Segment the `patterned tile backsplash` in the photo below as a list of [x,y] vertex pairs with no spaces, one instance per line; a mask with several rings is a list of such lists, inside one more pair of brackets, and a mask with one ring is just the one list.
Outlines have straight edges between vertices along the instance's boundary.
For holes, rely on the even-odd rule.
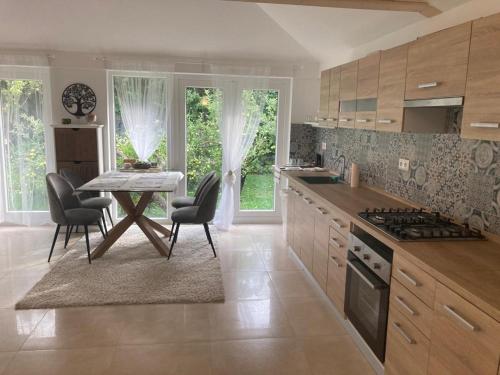
[[[326,167],[333,169],[333,162],[338,155],[345,155],[347,162],[346,179],[349,179],[350,166],[353,161],[360,165],[361,174],[360,178],[363,183],[383,189],[392,194],[440,212],[470,226],[500,235],[500,142],[465,140],[454,134],[430,134],[388,133],[349,129],[315,129],[302,124],[305,129],[292,131],[291,142],[297,144],[296,148],[310,152],[309,156],[303,155],[304,160],[308,157],[313,159],[315,151],[319,151],[321,142],[327,142],[327,148],[324,154]],[[406,172],[398,170],[399,158],[410,159],[410,170]],[[312,132],[315,139],[315,147],[311,151],[309,145]],[[306,146],[300,147],[303,138]]]

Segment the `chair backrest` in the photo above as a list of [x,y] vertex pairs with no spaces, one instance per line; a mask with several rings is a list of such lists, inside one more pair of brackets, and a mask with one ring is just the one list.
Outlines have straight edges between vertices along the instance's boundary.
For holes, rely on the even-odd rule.
[[214,218],[216,209],[220,185],[220,178],[216,176],[210,180],[201,191],[200,196],[199,203],[196,205],[199,206],[197,216],[198,222],[206,223],[210,221]]
[[79,201],[77,197],[73,195],[74,189],[72,185],[63,177],[55,173],[48,173],[46,177],[49,205],[52,220],[58,224],[65,225],[66,221],[65,210],[79,207]]
[[[72,170],[67,168],[61,168],[59,172],[62,177],[63,177],[72,185],[75,190],[82,186],[85,182],[81,177],[81,176],[76,173]],[[90,192],[79,192],[78,199],[83,200],[89,198],[93,197],[92,196]]]
[[198,186],[195,193],[195,201],[197,197],[198,197],[205,186],[214,176],[215,178],[216,173],[215,171],[211,171],[203,177]]

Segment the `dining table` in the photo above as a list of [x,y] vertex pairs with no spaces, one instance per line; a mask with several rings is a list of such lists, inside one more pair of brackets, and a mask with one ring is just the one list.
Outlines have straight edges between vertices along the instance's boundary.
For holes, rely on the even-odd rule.
[[[143,173],[139,171],[112,171],[104,173],[76,189],[77,192],[111,193],[123,210],[126,216],[113,227],[105,238],[91,253],[91,259],[101,258],[110,248],[126,231],[134,222],[143,232],[159,253],[164,257],[168,256],[169,247],[158,234],[170,236],[170,230],[144,214],[148,204],[152,201],[154,193],[172,193],[176,191],[180,182],[184,177],[183,173],[178,171],[165,171],[148,173],[146,169]],[[133,199],[138,193],[139,199]]]

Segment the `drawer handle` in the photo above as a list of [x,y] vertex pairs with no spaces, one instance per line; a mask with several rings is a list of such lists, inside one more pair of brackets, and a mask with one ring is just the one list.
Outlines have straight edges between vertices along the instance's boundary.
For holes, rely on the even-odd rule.
[[485,123],[477,122],[475,123],[471,123],[470,126],[476,128],[494,128],[498,129],[499,127],[499,123]]
[[331,118],[327,118],[326,121],[328,122],[332,122],[336,120],[337,119]]
[[394,121],[390,119],[381,119],[376,121],[378,122],[376,123],[385,124],[392,124]]
[[350,121],[350,119],[346,118],[341,118],[340,117],[339,122],[344,123],[346,123]]
[[397,270],[400,275],[402,276],[409,282],[416,287],[419,285],[417,281],[410,276],[403,270],[399,268]]
[[370,120],[366,119],[357,119],[356,121],[359,123],[366,123]]
[[331,255],[331,259],[333,263],[334,263],[337,268],[341,268],[342,266],[341,264],[337,262],[336,257],[332,256]]
[[446,312],[458,321],[467,328],[472,331],[476,331],[478,327],[476,327],[460,315],[451,307],[447,305],[443,305],[444,308]]
[[393,326],[404,339],[410,344],[414,344],[415,342],[415,340],[408,335],[402,328],[400,324],[396,322],[393,322]]
[[338,219],[332,219],[331,222],[334,227],[339,230],[343,228],[345,226],[341,224]]
[[422,89],[429,88],[437,87],[439,83],[435,81],[433,82],[431,82],[418,84],[418,89]]
[[316,209],[319,213],[323,215],[327,215],[328,213],[329,212],[325,209],[321,207],[317,207]]
[[409,307],[403,299],[402,297],[397,296],[395,297],[398,303],[409,313],[414,316],[417,315],[415,311]]
[[308,204],[309,204],[309,205],[313,203],[313,202],[310,198],[304,197],[303,196],[303,200]]
[[335,247],[339,249],[340,249],[344,246],[336,240],[338,239],[336,238],[331,238],[330,241],[331,244]]

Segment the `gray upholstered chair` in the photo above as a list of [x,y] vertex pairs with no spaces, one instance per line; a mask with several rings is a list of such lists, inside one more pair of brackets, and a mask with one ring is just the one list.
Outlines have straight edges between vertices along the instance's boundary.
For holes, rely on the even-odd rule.
[[169,256],[170,257],[178,236],[179,230],[181,224],[202,224],[205,230],[206,235],[215,257],[217,256],[210,233],[208,223],[214,218],[220,186],[220,178],[216,176],[207,183],[205,185],[194,201],[192,206],[180,208],[171,213],[171,220],[176,223],[175,233],[170,247]]
[[[108,215],[111,225],[113,225],[111,214],[109,208],[112,202],[112,199],[108,197],[96,197],[92,196],[89,192],[78,192],[77,195],[81,203],[81,208],[87,208],[99,210],[103,213],[103,221],[104,229],[107,234],[107,229],[104,216],[104,208]],[[63,167],[60,171],[61,176],[62,176],[71,183],[75,190],[84,184],[83,179],[77,174],[71,170]]]
[[50,252],[48,260],[50,262],[61,225],[66,225],[66,231],[65,248],[68,241],[71,227],[75,225],[80,225],[84,226],[86,239],[88,260],[91,264],[90,251],[90,247],[88,233],[88,226],[97,223],[104,237],[104,233],[100,221],[102,218],[102,212],[95,209],[81,208],[79,199],[74,194],[74,189],[72,185],[61,176],[55,173],[49,173],[46,177],[49,205],[52,219],[57,225]]
[[[211,171],[203,177],[199,184],[193,197],[187,196],[176,197],[172,200],[171,205],[176,209],[193,206],[194,202],[196,198],[200,193],[204,187],[210,180],[216,176],[216,171]],[[175,226],[175,222],[172,222],[171,234],[169,240],[172,238],[172,234],[174,231]]]

